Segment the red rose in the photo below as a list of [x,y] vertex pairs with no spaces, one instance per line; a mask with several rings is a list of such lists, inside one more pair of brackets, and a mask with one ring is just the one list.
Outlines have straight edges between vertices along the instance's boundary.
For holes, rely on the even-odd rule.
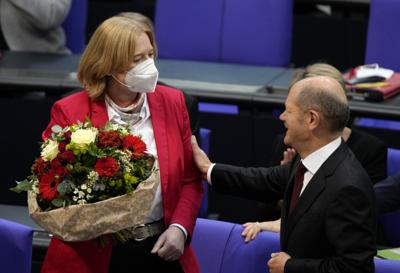
[[110,157],[106,157],[104,158],[98,159],[94,167],[95,171],[100,175],[98,176],[111,177],[112,177],[119,171],[120,167],[118,163],[114,158]]
[[42,198],[43,199],[47,201],[51,201],[57,197],[59,193],[58,194],[57,188],[59,184],[59,180],[57,179],[56,178],[54,172],[44,173],[43,175],[40,179],[39,184],[39,191]]
[[57,158],[51,161],[50,164],[51,168],[50,172],[52,172],[57,176],[60,178],[63,178],[69,174],[69,173],[68,169],[65,168],[61,162],[61,161],[57,156]]
[[123,146],[124,148],[129,150],[132,152],[132,156],[130,156],[134,159],[137,159],[145,155],[147,148],[145,143],[138,137],[132,135],[128,135],[124,138],[123,142]]
[[76,162],[76,157],[72,151],[66,151],[61,153],[60,153],[58,157],[63,161],[67,162],[72,164]]
[[60,142],[58,146],[58,150],[61,152],[64,152],[65,151],[66,143],[67,142]]
[[33,174],[38,175],[43,175],[46,170],[48,166],[48,163],[43,160],[42,158],[38,158],[34,163],[32,167],[32,170]]
[[72,133],[71,131],[66,131],[63,136],[65,139],[65,140],[70,141]]
[[114,131],[101,131],[98,136],[98,146],[101,147],[115,147],[117,148],[121,146],[122,144],[121,138],[120,137],[118,133]]

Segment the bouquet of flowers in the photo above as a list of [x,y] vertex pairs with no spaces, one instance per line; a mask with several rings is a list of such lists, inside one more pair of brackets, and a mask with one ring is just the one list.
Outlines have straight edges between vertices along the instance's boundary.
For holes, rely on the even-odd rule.
[[41,226],[61,239],[68,241],[88,240],[106,234],[118,233],[122,231],[126,232],[131,227],[141,224],[148,213],[158,185],[154,164],[154,158],[147,154],[145,143],[140,138],[129,133],[129,127],[107,123],[102,129],[96,129],[89,120],[62,128],[57,125],[52,128],[52,136],[41,145],[41,156],[36,159],[32,167],[32,174],[23,181],[19,182],[12,190],[17,192],[28,191],[28,203],[30,216]]

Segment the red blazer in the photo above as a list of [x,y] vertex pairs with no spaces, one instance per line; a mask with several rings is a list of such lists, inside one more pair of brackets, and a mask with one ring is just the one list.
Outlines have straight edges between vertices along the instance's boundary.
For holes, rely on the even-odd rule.
[[[178,223],[185,227],[189,234],[188,241],[191,236],[200,206],[202,195],[202,188],[201,179],[193,160],[190,140],[191,132],[183,94],[178,90],[168,87],[158,85],[155,92],[147,94],[159,162],[164,217],[166,226],[172,223]],[[112,249],[111,245],[104,247],[99,247],[96,240],[80,242],[65,242],[56,238],[52,238],[42,269],[42,273],[107,273]],[[51,121],[41,137],[45,138],[51,135],[51,127],[57,124],[63,127],[75,123],[79,120],[84,121],[86,117],[90,117],[94,126],[101,127],[109,120],[105,103],[103,99],[97,100],[91,100],[85,90],[57,101],[53,106],[51,112]],[[181,265],[185,273],[199,273],[199,268],[194,253],[191,247],[188,243],[180,260]]]

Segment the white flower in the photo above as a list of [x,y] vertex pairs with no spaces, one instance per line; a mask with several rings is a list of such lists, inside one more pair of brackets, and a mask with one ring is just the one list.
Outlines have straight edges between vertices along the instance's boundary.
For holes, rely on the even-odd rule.
[[32,192],[38,195],[39,193],[39,182],[37,178],[36,178],[32,180],[31,179],[32,187]]
[[44,145],[43,149],[41,152],[41,157],[42,157],[44,161],[50,161],[54,159],[57,155],[59,151],[58,148],[58,144],[57,142],[52,140],[48,140]]
[[124,136],[130,133],[126,127],[118,124],[112,124],[111,127],[112,130],[115,131],[119,132],[120,133]]
[[87,185],[86,184],[82,184],[81,187],[82,190],[86,190],[87,189]]
[[92,172],[91,170],[87,176],[87,179],[92,183],[97,181],[99,177],[98,173],[97,172],[92,170]]
[[73,201],[77,202],[76,201],[78,200],[78,197],[77,196],[73,196]]
[[88,145],[94,142],[96,138],[97,132],[97,130],[93,129],[79,129],[77,130],[71,134],[71,143],[79,147],[83,148]]
[[87,193],[91,193],[92,191],[91,187],[90,189],[89,187],[87,190]]
[[87,203],[87,201],[82,199],[83,200],[79,200],[77,203],[81,205],[83,205]]

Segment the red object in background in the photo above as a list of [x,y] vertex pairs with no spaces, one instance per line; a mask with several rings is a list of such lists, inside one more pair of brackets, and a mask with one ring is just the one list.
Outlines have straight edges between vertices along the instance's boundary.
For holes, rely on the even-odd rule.
[[[349,90],[348,95],[354,99],[370,101],[382,101],[392,97],[399,93],[400,93],[400,73],[394,73],[390,78],[386,80],[381,82],[381,86],[377,83],[371,83],[371,86],[366,85],[369,83],[359,84],[346,84],[346,88]],[[342,76],[347,81],[355,77],[355,69],[353,68],[347,73]],[[373,84],[377,84],[374,87]]]

